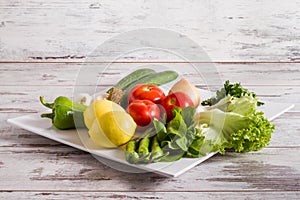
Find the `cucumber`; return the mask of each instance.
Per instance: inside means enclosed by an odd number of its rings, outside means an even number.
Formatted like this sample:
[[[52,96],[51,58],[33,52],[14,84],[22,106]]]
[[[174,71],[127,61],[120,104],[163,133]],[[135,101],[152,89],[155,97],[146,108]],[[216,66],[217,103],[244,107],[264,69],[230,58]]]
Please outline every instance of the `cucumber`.
[[[150,74],[134,82],[133,82],[123,89],[127,91],[134,87],[135,85],[140,84],[152,84],[158,86],[165,84],[174,80],[178,77],[178,73],[174,71],[170,70],[166,70],[168,71],[164,71],[156,73]]]
[[[148,75],[153,74],[156,72],[152,69],[148,68],[141,68],[143,69],[138,69],[129,74],[120,80],[114,87],[118,88],[123,90],[124,89],[134,82]]]
[[[166,70],[168,71],[164,71],[148,75],[132,83],[123,89],[125,93],[124,93],[121,100],[121,106],[125,108],[127,107],[128,103],[127,101],[129,92],[135,85],[140,84],[152,84],[158,86],[168,83],[174,80],[178,77],[178,73],[174,71],[170,70]]]

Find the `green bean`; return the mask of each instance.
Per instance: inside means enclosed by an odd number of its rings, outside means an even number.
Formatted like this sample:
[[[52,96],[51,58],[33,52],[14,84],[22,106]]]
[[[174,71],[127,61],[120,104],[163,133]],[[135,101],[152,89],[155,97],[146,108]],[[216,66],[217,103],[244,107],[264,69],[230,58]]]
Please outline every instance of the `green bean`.
[[[152,147],[151,158],[151,162],[158,162],[163,161],[163,159],[167,157],[169,154],[169,152],[164,152],[161,148],[157,138],[155,138],[157,137],[153,138]]]
[[[157,139],[157,136],[154,136],[152,139],[151,154],[151,159],[154,160],[155,160],[161,157],[162,155],[163,157],[163,152],[161,148]]]
[[[149,150],[150,138],[148,137],[146,137],[142,139],[139,144],[138,153],[139,153],[141,157],[145,157],[149,154]]]
[[[127,143],[125,157],[126,155],[126,160],[130,163],[134,164],[139,162],[139,156],[137,152],[135,151],[136,149],[136,143],[138,143],[134,140],[132,140]]]

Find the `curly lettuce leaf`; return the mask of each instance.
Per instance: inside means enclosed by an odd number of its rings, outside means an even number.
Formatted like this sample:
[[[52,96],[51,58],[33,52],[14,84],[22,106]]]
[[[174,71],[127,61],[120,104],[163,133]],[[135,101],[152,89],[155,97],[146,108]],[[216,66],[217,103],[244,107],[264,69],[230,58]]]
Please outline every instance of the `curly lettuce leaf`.
[[[265,147],[269,142],[271,138],[271,135],[275,128],[273,124],[270,123],[268,119],[265,118],[263,112],[254,112],[253,114],[246,116],[232,112],[224,112],[218,109],[212,110],[201,113],[199,119],[198,124],[205,124],[209,127],[203,133],[205,137],[206,142],[211,143],[211,151],[219,150],[221,153],[225,153],[225,149],[231,149],[237,152],[243,152],[256,151],[261,149]]]
[[[206,106],[210,106],[214,105],[227,96],[230,96],[239,98],[243,96],[250,96],[254,98],[256,98],[256,94],[254,92],[250,92],[247,88],[245,88],[239,83],[231,84],[228,79],[224,84],[223,88],[217,91],[216,93],[216,97],[213,97],[206,100],[201,103],[201,105]],[[264,104],[263,102],[257,101],[257,106],[260,106]]]

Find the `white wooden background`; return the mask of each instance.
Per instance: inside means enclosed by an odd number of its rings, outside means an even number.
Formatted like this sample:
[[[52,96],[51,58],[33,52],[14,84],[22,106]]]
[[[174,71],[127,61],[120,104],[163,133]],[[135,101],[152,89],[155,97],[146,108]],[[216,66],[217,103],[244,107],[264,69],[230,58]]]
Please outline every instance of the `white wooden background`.
[[[300,0],[259,0],[255,1],[239,0],[176,0],[172,1],[160,0],[127,0],[113,1],[105,0],[49,1],[35,0],[0,0],[0,119],[0,199],[172,199],[300,199],[300,193],[300,65]],[[295,108],[274,120],[276,128],[269,146],[262,151],[243,154],[229,153],[224,156],[218,155],[177,178],[166,178],[153,173],[135,175],[117,171],[100,163],[88,154],[12,126],[5,121],[10,118],[38,112],[43,108],[37,100],[41,93],[51,100],[60,95],[72,96],[76,77],[86,58],[99,44],[112,37],[124,32],[147,27],[166,28],[186,35],[195,41],[206,51],[218,70],[222,80],[238,81],[258,93],[261,100],[295,104]],[[136,63],[161,62],[178,67],[186,65],[171,58],[155,54],[133,54],[122,59],[115,73],[120,73],[127,67]],[[198,87],[204,87],[204,83],[199,82]]]

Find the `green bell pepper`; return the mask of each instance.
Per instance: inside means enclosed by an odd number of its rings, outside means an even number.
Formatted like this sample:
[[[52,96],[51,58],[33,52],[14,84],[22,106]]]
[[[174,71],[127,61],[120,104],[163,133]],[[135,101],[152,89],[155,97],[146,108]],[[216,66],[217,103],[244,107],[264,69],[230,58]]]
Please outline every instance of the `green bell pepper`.
[[[69,129],[80,128],[85,127],[83,113],[87,107],[87,106],[80,104],[76,103],[72,101],[66,97],[61,96],[57,97],[53,103],[46,103],[43,96],[40,97],[40,102],[45,106],[48,108],[52,109],[52,113],[49,113],[41,114],[41,117],[49,118],[52,120],[52,124],[57,128],[62,130]],[[76,125],[75,122],[75,117],[76,119]]]

